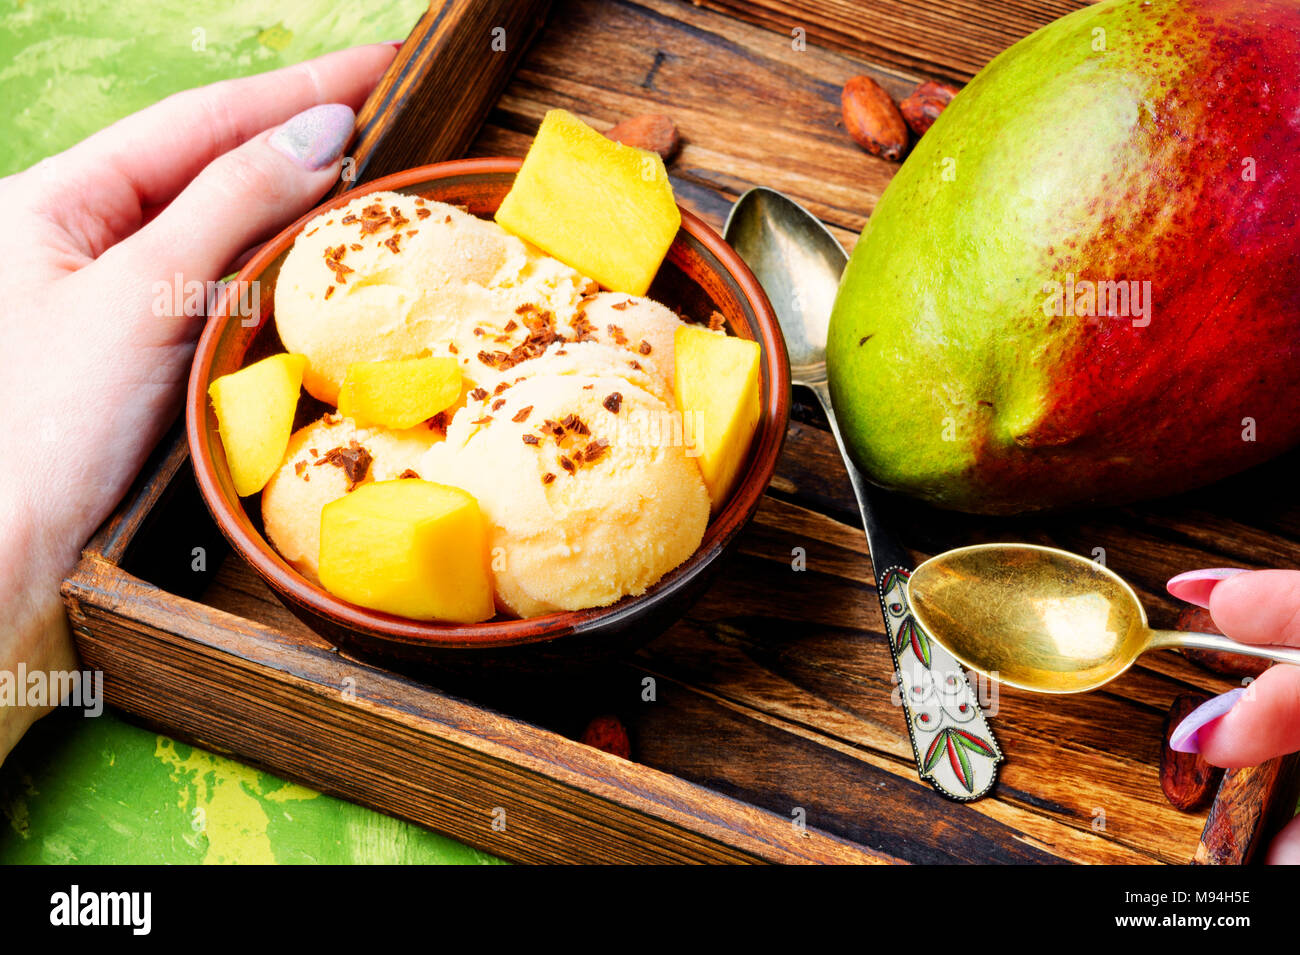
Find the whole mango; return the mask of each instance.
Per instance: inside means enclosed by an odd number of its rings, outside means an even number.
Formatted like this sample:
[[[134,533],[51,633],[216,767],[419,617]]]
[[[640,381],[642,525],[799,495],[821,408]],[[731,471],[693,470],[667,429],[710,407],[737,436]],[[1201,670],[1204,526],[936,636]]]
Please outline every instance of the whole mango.
[[[991,61],[940,115],[884,192],[846,268],[831,319],[827,357],[831,392],[852,455],[874,481],[954,509],[991,514],[1141,499],[1201,485],[1260,462],[1300,441],[1300,0],[1111,0],[1072,13],[1024,39]]]

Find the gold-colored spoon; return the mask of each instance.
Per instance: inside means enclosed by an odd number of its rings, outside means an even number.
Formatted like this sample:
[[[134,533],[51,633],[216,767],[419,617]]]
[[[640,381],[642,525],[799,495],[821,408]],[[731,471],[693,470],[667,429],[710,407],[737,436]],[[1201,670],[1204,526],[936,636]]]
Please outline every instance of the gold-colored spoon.
[[[1025,544],[984,544],[947,551],[924,562],[911,575],[907,589],[912,610],[919,624],[964,665],[1011,686],[1044,693],[1075,693],[1095,689],[1123,674],[1146,650],[1188,647],[1237,653],[1300,665],[1300,648],[1242,644],[1221,635],[1151,629],[1136,592],[1115,573],[1089,559],[1057,549]]]

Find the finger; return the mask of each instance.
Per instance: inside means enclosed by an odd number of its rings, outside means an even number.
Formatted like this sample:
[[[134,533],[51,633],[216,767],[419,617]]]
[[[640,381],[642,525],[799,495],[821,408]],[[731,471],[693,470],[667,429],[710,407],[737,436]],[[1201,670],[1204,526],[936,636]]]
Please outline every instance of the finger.
[[[258,136],[209,163],[180,195],[145,227],[101,256],[94,266],[105,266],[106,273],[171,280],[173,276],[204,281],[218,278],[243,251],[308,210],[339,176],[339,158],[353,128],[354,114],[346,105],[332,104],[305,110],[277,129]]]
[[[1300,817],[1297,817],[1285,826],[1273,840],[1268,850],[1265,862],[1270,865],[1300,865]]]
[[[1218,582],[1209,593],[1208,608],[1215,623],[1225,634],[1238,641],[1256,644],[1281,644],[1300,646],[1300,571],[1282,570],[1262,570],[1238,574]]]
[[[1212,764],[1231,768],[1256,765],[1276,756],[1300,750],[1300,666],[1274,665],[1248,686],[1227,714],[1199,728],[1195,734],[1195,747]]]

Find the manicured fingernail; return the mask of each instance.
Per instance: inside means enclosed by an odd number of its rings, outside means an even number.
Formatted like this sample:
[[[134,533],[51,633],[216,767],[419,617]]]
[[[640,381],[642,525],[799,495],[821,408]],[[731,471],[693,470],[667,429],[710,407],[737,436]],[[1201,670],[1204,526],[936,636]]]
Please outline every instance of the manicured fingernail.
[[[1171,578],[1166,585],[1169,593],[1177,599],[1208,609],[1210,593],[1220,581],[1248,571],[1241,568],[1211,568],[1187,572]]]
[[[327,104],[311,108],[292,117],[271,135],[269,142],[273,148],[310,170],[317,170],[327,167],[337,160],[344,150],[353,130],[355,115],[348,106],[340,104]]]
[[[1200,753],[1198,734],[1206,725],[1228,713],[1237,701],[1245,692],[1246,688],[1242,687],[1226,692],[1207,701],[1191,712],[1174,730],[1169,741],[1170,748],[1178,752],[1187,753]]]
[[[394,48],[399,49],[404,45],[406,41],[404,40],[387,41],[389,45],[393,46]]]

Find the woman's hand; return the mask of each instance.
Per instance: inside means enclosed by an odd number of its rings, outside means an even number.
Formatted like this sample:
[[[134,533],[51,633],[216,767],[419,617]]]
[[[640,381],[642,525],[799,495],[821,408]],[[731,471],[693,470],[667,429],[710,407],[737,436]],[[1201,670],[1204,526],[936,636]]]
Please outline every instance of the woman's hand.
[[[1188,716],[1174,732],[1171,744],[1184,752],[1200,752],[1209,763],[1230,768],[1254,765],[1277,756],[1300,750],[1300,666],[1274,665],[1247,686],[1212,699]],[[1230,637],[1243,643],[1300,646],[1300,571],[1276,570],[1248,571],[1226,568],[1191,572],[1171,579],[1167,587],[1173,596],[1208,609],[1217,627]],[[1271,863],[1300,864],[1300,817],[1284,828],[1271,847],[1266,860]]]
[[[112,510],[178,411],[201,318],[159,307],[161,282],[183,303],[187,286],[218,280],[241,254],[308,210],[336,180],[357,109],[395,56],[394,44],[381,44],[342,51],[282,70],[179,93],[0,183],[0,287],[6,297],[0,309],[0,408],[4,408],[6,444],[0,471],[0,670],[69,670],[76,665],[58,589],[88,537]],[[0,708],[0,762],[42,710],[21,706]]]

